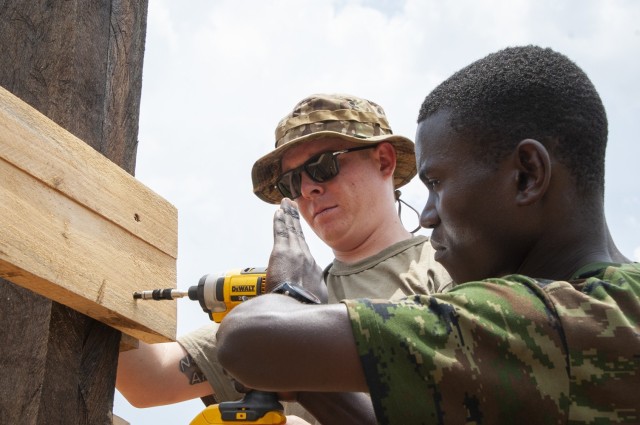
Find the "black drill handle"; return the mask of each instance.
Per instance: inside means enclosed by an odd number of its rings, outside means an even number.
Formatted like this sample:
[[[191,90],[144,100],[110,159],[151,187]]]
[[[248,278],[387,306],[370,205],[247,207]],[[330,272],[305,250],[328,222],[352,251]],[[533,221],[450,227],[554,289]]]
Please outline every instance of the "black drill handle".
[[[238,413],[245,413],[247,421],[254,421],[259,419],[269,412],[274,411],[284,412],[282,404],[278,401],[278,397],[276,393],[259,391],[254,390],[249,392],[239,401],[227,402],[223,402],[219,403],[219,409],[222,419],[230,421],[236,420]]]

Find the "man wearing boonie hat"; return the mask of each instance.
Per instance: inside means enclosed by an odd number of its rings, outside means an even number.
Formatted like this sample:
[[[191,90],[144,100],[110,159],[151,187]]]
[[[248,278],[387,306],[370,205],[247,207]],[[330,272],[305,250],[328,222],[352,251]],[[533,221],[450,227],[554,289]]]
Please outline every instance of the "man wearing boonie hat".
[[[304,99],[277,125],[275,149],[256,161],[252,170],[253,190],[256,195],[267,202],[277,204],[286,196],[296,202],[300,213],[318,236],[332,248],[336,258],[324,271],[329,293],[329,302],[336,302],[343,298],[362,297],[368,295],[387,298],[403,294],[440,292],[450,286],[451,280],[441,266],[432,259],[432,249],[426,236],[414,236],[404,228],[394,205],[400,193],[396,190],[407,183],[417,174],[413,142],[405,137],[393,134],[382,107],[371,101],[346,94],[315,94]],[[289,235],[288,240],[276,239],[276,244],[289,241],[297,235]]]
[[[397,189],[409,182],[416,174],[414,143],[407,138],[393,133],[382,107],[371,101],[346,94],[316,94],[303,99],[279,123],[275,132],[275,149],[256,161],[252,169],[253,191],[261,200],[276,204],[286,196],[294,200],[302,216],[312,229],[333,251],[336,259],[323,271],[330,304],[342,299],[363,298],[395,299],[416,293],[423,294],[446,291],[451,285],[451,280],[442,266],[434,261],[432,248],[426,236],[414,236],[405,229],[394,204],[399,197]],[[311,256],[300,233],[288,227],[288,234],[275,237],[274,251],[281,262],[303,266],[315,263],[312,257],[302,262],[301,255]],[[285,412],[311,419],[299,405],[292,408],[290,403]],[[277,280],[275,267],[269,263],[269,280]]]
[[[285,196],[295,201],[301,214],[318,237],[332,248],[335,259],[324,271],[328,302],[334,303],[346,298],[372,298],[395,299],[412,294],[426,294],[446,291],[452,284],[447,272],[433,260],[433,251],[427,236],[415,236],[404,228],[395,205],[399,198],[399,189],[417,174],[413,142],[405,137],[393,134],[382,107],[372,101],[345,94],[316,94],[303,99],[279,123],[275,132],[275,149],[257,160],[252,169],[253,191],[261,200],[278,205]],[[215,323],[179,337],[167,365],[177,365],[187,356],[190,365],[197,365],[209,383],[198,384],[199,392],[186,384],[183,376],[171,384],[174,393],[180,394],[183,386],[185,399],[205,396],[213,391],[218,402],[241,398],[217,362],[215,342]],[[291,265],[312,270],[322,280],[322,271],[311,255],[300,230],[288,228],[284,234],[275,235],[274,253]],[[312,418],[299,406],[288,403],[287,413]],[[269,278],[278,272],[279,264],[269,264]]]

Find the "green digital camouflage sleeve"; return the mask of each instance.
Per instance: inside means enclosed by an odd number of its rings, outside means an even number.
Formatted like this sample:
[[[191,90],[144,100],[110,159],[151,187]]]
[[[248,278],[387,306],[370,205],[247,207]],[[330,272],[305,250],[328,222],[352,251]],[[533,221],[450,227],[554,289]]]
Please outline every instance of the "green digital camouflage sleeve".
[[[572,282],[553,282],[543,289],[554,302],[564,330],[569,354],[569,366],[571,386],[571,403],[569,407],[568,423],[591,423],[640,424],[640,397],[638,393],[640,380],[640,264],[634,263],[618,266],[608,266],[591,273],[588,278]]]
[[[542,424],[578,422],[587,418],[606,418],[602,423],[633,423],[638,420],[637,394],[640,345],[638,335],[638,271],[634,270],[634,277],[599,289],[606,295],[615,291],[617,299],[609,301],[592,326],[591,306],[603,303],[589,292],[581,292],[566,282],[543,283],[521,276],[463,284],[448,293],[431,296],[413,296],[397,302],[362,300],[346,301],[356,341],[379,423],[436,423],[447,424],[470,423],[505,423],[522,422]],[[626,335],[628,339],[608,338],[597,345],[613,357],[620,345],[631,345],[622,351],[621,367],[609,365],[609,376],[598,378],[612,383],[619,378],[626,395],[604,396],[607,386],[596,380],[598,369],[584,363],[593,363],[584,355],[591,353],[589,339],[597,338],[600,330]],[[572,319],[566,319],[565,305],[577,306]],[[585,369],[578,374],[572,369],[582,362]],[[580,346],[568,347],[575,338],[581,339]],[[578,309],[584,310],[578,319]]]

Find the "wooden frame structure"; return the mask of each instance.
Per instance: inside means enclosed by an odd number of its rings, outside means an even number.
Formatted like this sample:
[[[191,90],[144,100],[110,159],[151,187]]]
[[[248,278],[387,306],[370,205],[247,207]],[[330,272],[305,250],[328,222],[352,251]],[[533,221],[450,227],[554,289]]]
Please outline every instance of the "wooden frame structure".
[[[176,324],[176,303],[138,303],[131,298],[134,290],[176,286],[177,231],[177,211],[173,206],[89,146],[7,91],[0,86],[0,214],[2,225],[0,244],[0,277],[33,291],[115,328],[133,337],[151,343],[175,340]]]
[[[171,339],[175,328],[172,319],[174,306],[143,306],[133,303],[130,290],[148,288],[175,280],[175,243],[169,235],[176,230],[175,209],[131,178],[135,168],[148,0],[0,0],[0,85],[2,90],[0,128],[0,277],[0,340],[0,423],[34,425],[44,423],[105,425],[114,423],[112,412],[121,330],[149,342]]]

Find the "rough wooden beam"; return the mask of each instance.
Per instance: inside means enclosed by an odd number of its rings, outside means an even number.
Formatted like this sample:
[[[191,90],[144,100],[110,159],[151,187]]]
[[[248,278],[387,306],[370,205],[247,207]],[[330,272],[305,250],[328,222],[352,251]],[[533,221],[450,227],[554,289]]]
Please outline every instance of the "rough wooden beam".
[[[0,0],[0,84],[86,143],[133,176],[135,170],[147,9],[147,0],[117,0],[97,1],[75,0]],[[4,302],[0,314],[0,367],[0,424],[34,425],[44,423],[83,425],[111,425],[120,331],[64,305],[0,278],[0,298]]]
[[[98,320],[136,338],[149,342],[169,341],[175,339],[176,323],[176,303],[136,303],[132,298],[133,290],[176,286],[177,226],[177,211],[173,206],[86,144],[4,89],[0,87],[0,179],[3,183],[0,187],[0,276]]]

